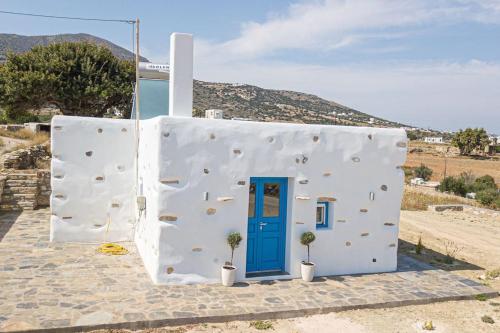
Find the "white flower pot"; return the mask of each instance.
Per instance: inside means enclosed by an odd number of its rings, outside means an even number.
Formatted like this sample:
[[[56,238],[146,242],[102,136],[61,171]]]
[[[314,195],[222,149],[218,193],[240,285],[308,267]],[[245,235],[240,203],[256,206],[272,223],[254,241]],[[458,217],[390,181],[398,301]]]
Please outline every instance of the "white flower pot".
[[[229,287],[233,285],[235,281],[237,267],[226,265],[221,267],[221,274],[222,284]]]
[[[307,282],[311,282],[312,281],[314,277],[314,273],[315,267],[314,263],[308,263],[302,262],[301,265],[301,275],[303,280]]]

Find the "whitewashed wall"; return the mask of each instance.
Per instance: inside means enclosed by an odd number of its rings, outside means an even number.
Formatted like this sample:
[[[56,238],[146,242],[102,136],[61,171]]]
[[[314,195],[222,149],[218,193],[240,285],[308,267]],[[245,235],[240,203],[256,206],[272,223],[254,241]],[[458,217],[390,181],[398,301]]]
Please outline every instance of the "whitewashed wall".
[[[154,119],[141,121],[140,128],[139,160],[138,164],[139,170],[139,182],[138,195],[147,197],[146,210],[138,215],[135,236],[135,240],[138,250],[149,273],[155,282],[157,282],[156,277],[160,275],[159,270],[159,243],[162,225],[158,220],[159,195],[159,190],[160,184],[158,180],[159,169],[160,165],[159,160],[159,143],[161,139],[158,122]]]
[[[138,229],[142,232],[136,239],[148,271],[156,283],[191,283],[220,281],[220,267],[231,255],[225,240],[228,231],[239,231],[244,239],[234,255],[238,280],[245,280],[248,189],[250,177],[289,177],[287,229],[286,267],[291,277],[300,277],[300,263],[307,253],[298,240],[304,231],[314,231],[318,238],[312,245],[311,255],[319,275],[391,271],[396,269],[399,210],[403,187],[403,172],[399,167],[404,163],[406,155],[406,133],[400,129],[391,129],[245,122],[194,118],[159,117],[143,122],[140,177],[147,200],[147,211]],[[324,196],[336,198],[330,218],[330,228],[316,231],[315,222],[316,199]],[[233,197],[232,201],[218,202],[217,197]],[[207,215],[208,208],[216,208],[216,214]],[[203,192],[208,192],[209,200],[203,201]],[[370,201],[370,192],[374,192],[376,200]],[[297,196],[307,197],[311,200],[296,200]],[[299,180],[308,180],[307,184],[300,184]],[[382,190],[384,184],[388,190]]]
[[[62,116],[55,116],[52,121],[52,133],[51,141],[52,147],[51,184],[52,188],[51,203],[51,230],[50,237],[52,241],[98,242],[131,240],[134,226],[135,174],[134,160],[135,158],[134,123],[129,120],[106,119]]]

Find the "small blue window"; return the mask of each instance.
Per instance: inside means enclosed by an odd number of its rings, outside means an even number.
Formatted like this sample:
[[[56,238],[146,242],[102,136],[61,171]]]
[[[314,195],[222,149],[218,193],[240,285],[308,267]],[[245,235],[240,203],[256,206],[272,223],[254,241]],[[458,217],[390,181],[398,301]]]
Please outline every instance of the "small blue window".
[[[324,228],[328,228],[329,222],[329,202],[319,202],[317,203],[316,214],[316,227],[317,229]]]

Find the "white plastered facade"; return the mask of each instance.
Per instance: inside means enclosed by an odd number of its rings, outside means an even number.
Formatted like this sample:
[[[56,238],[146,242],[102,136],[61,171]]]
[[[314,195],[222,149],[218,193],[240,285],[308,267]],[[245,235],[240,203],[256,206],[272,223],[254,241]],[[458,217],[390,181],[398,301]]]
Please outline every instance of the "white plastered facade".
[[[207,283],[220,281],[220,268],[231,254],[224,238],[232,231],[239,231],[244,239],[234,255],[238,281],[245,280],[247,226],[250,177],[288,177],[285,260],[286,277],[300,277],[300,261],[305,259],[306,251],[298,240],[303,232],[312,231],[318,236],[311,249],[317,275],[330,275],[392,271],[396,269],[399,214],[403,187],[403,172],[400,167],[404,163],[406,154],[406,136],[404,130],[352,127],[270,123],[175,117],[165,117],[141,121],[140,137],[138,194],[146,197],[146,210],[139,215],[135,207],[134,139],[132,122],[113,120],[73,117],[55,117],[52,124],[53,136],[51,239],[57,241],[117,241],[134,239],[148,272],[155,283],[168,284]],[[320,197],[333,198],[328,229],[316,230],[315,218],[317,201]],[[110,225],[108,235],[104,232],[109,221]]]

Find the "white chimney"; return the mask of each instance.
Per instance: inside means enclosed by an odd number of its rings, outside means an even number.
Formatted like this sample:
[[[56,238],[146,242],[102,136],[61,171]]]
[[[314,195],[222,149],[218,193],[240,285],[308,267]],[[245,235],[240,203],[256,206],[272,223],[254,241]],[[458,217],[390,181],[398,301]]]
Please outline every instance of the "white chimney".
[[[192,117],[193,93],[193,35],[184,33],[172,33],[170,39],[170,71],[169,94],[169,115],[173,116]]]

